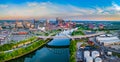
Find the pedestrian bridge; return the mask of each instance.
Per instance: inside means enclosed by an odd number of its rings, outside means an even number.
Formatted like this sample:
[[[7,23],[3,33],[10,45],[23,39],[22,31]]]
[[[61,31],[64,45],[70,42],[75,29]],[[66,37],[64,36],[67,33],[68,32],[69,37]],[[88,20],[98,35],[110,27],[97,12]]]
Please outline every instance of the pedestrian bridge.
[[[74,39],[79,38],[87,38],[96,36],[101,35],[106,33],[104,32],[100,32],[98,33],[86,35],[73,36],[68,35],[62,36],[38,36],[38,38],[46,39],[49,38],[61,39],[66,38]]]

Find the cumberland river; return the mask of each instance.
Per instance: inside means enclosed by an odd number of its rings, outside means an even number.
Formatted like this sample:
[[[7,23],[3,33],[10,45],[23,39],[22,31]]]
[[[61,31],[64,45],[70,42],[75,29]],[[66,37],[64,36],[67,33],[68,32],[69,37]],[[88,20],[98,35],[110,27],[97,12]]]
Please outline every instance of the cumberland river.
[[[70,44],[70,39],[68,38],[64,39],[66,38],[62,39],[55,39],[55,38],[47,44],[42,47],[31,53],[16,59],[9,61],[10,62],[69,62],[69,49],[68,45]],[[67,33],[67,35],[70,34],[73,30],[69,31],[64,31],[56,35],[57,36],[65,36]]]

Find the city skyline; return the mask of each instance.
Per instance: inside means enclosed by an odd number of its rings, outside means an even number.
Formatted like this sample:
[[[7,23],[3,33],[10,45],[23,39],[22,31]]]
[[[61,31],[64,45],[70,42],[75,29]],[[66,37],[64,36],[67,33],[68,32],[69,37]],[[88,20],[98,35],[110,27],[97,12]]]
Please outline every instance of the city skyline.
[[[61,17],[65,18],[68,17],[68,19],[85,20],[115,20],[119,21],[120,19],[120,3],[119,3],[120,1],[116,0],[98,0],[100,1],[96,0],[92,1],[93,0],[75,0],[77,1],[71,0],[59,0],[61,1],[55,0],[39,0],[41,1],[37,0],[18,0],[20,1],[12,0],[2,0],[4,1],[0,1],[0,20],[5,20],[12,19],[10,20],[16,19],[14,20],[19,19],[30,19],[35,18],[37,19],[42,18],[46,18],[51,19],[57,17]],[[73,18],[70,16],[76,17],[78,18]]]

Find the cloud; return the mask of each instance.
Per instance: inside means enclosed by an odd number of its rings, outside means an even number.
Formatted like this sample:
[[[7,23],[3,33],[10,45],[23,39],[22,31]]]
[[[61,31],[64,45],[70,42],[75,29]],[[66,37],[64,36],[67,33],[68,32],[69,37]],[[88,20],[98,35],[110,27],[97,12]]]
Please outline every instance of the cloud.
[[[8,6],[9,5],[1,4],[0,3],[0,8],[7,8]]]
[[[27,5],[30,7],[35,6],[33,7],[37,6],[40,6],[52,4],[52,3],[48,1],[49,2],[27,2]]]
[[[32,6],[37,6],[39,4],[36,2],[27,2],[27,5],[31,7]]]
[[[12,6],[8,8],[10,9],[8,9],[0,12],[0,14],[1,12],[3,16],[12,16],[17,17],[15,16],[30,17],[60,17],[75,16],[81,16],[83,18],[89,18],[91,16],[97,17],[98,16],[99,18],[99,15],[107,16],[108,15],[120,15],[120,6],[114,3],[112,3],[112,6],[101,8],[102,7],[88,8],[83,8],[75,6],[69,4],[67,5],[63,5],[52,3],[48,1],[49,2],[28,2],[23,5],[17,6]],[[3,5],[3,6],[0,5],[2,7],[8,7],[8,6]]]
[[[37,7],[33,9],[37,10],[35,11],[39,11],[38,14],[41,12],[43,12],[40,14],[45,13],[45,15],[52,16],[52,15],[59,16],[66,16],[81,15],[120,15],[120,6],[114,3],[112,3],[112,6],[102,8],[98,7],[94,8],[96,9],[92,8],[84,8],[78,7],[71,5],[64,5],[56,4],[49,2],[42,2],[40,3],[36,2],[38,3],[33,2],[32,4],[31,2],[31,7],[32,5]]]
[[[112,6],[102,8],[98,7],[96,7],[95,12],[94,14],[97,15],[120,15],[120,6],[117,4],[113,2],[112,5]]]
[[[120,6],[114,3],[112,3],[113,7],[113,9],[118,10],[116,11],[120,11]]]

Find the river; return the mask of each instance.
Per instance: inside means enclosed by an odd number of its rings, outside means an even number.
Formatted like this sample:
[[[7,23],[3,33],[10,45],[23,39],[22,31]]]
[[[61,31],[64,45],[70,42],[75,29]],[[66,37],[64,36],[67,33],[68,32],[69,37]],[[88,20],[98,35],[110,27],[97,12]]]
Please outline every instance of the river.
[[[16,59],[8,61],[11,62],[69,62],[69,47],[63,47],[69,45],[70,43],[70,39],[69,38],[59,39],[55,39],[55,38],[47,44],[42,47],[31,53]],[[74,31],[72,30],[70,31],[64,31],[56,35],[57,36],[65,36],[67,33],[67,35],[71,33],[70,32]],[[53,47],[48,47],[50,46],[55,46]]]

